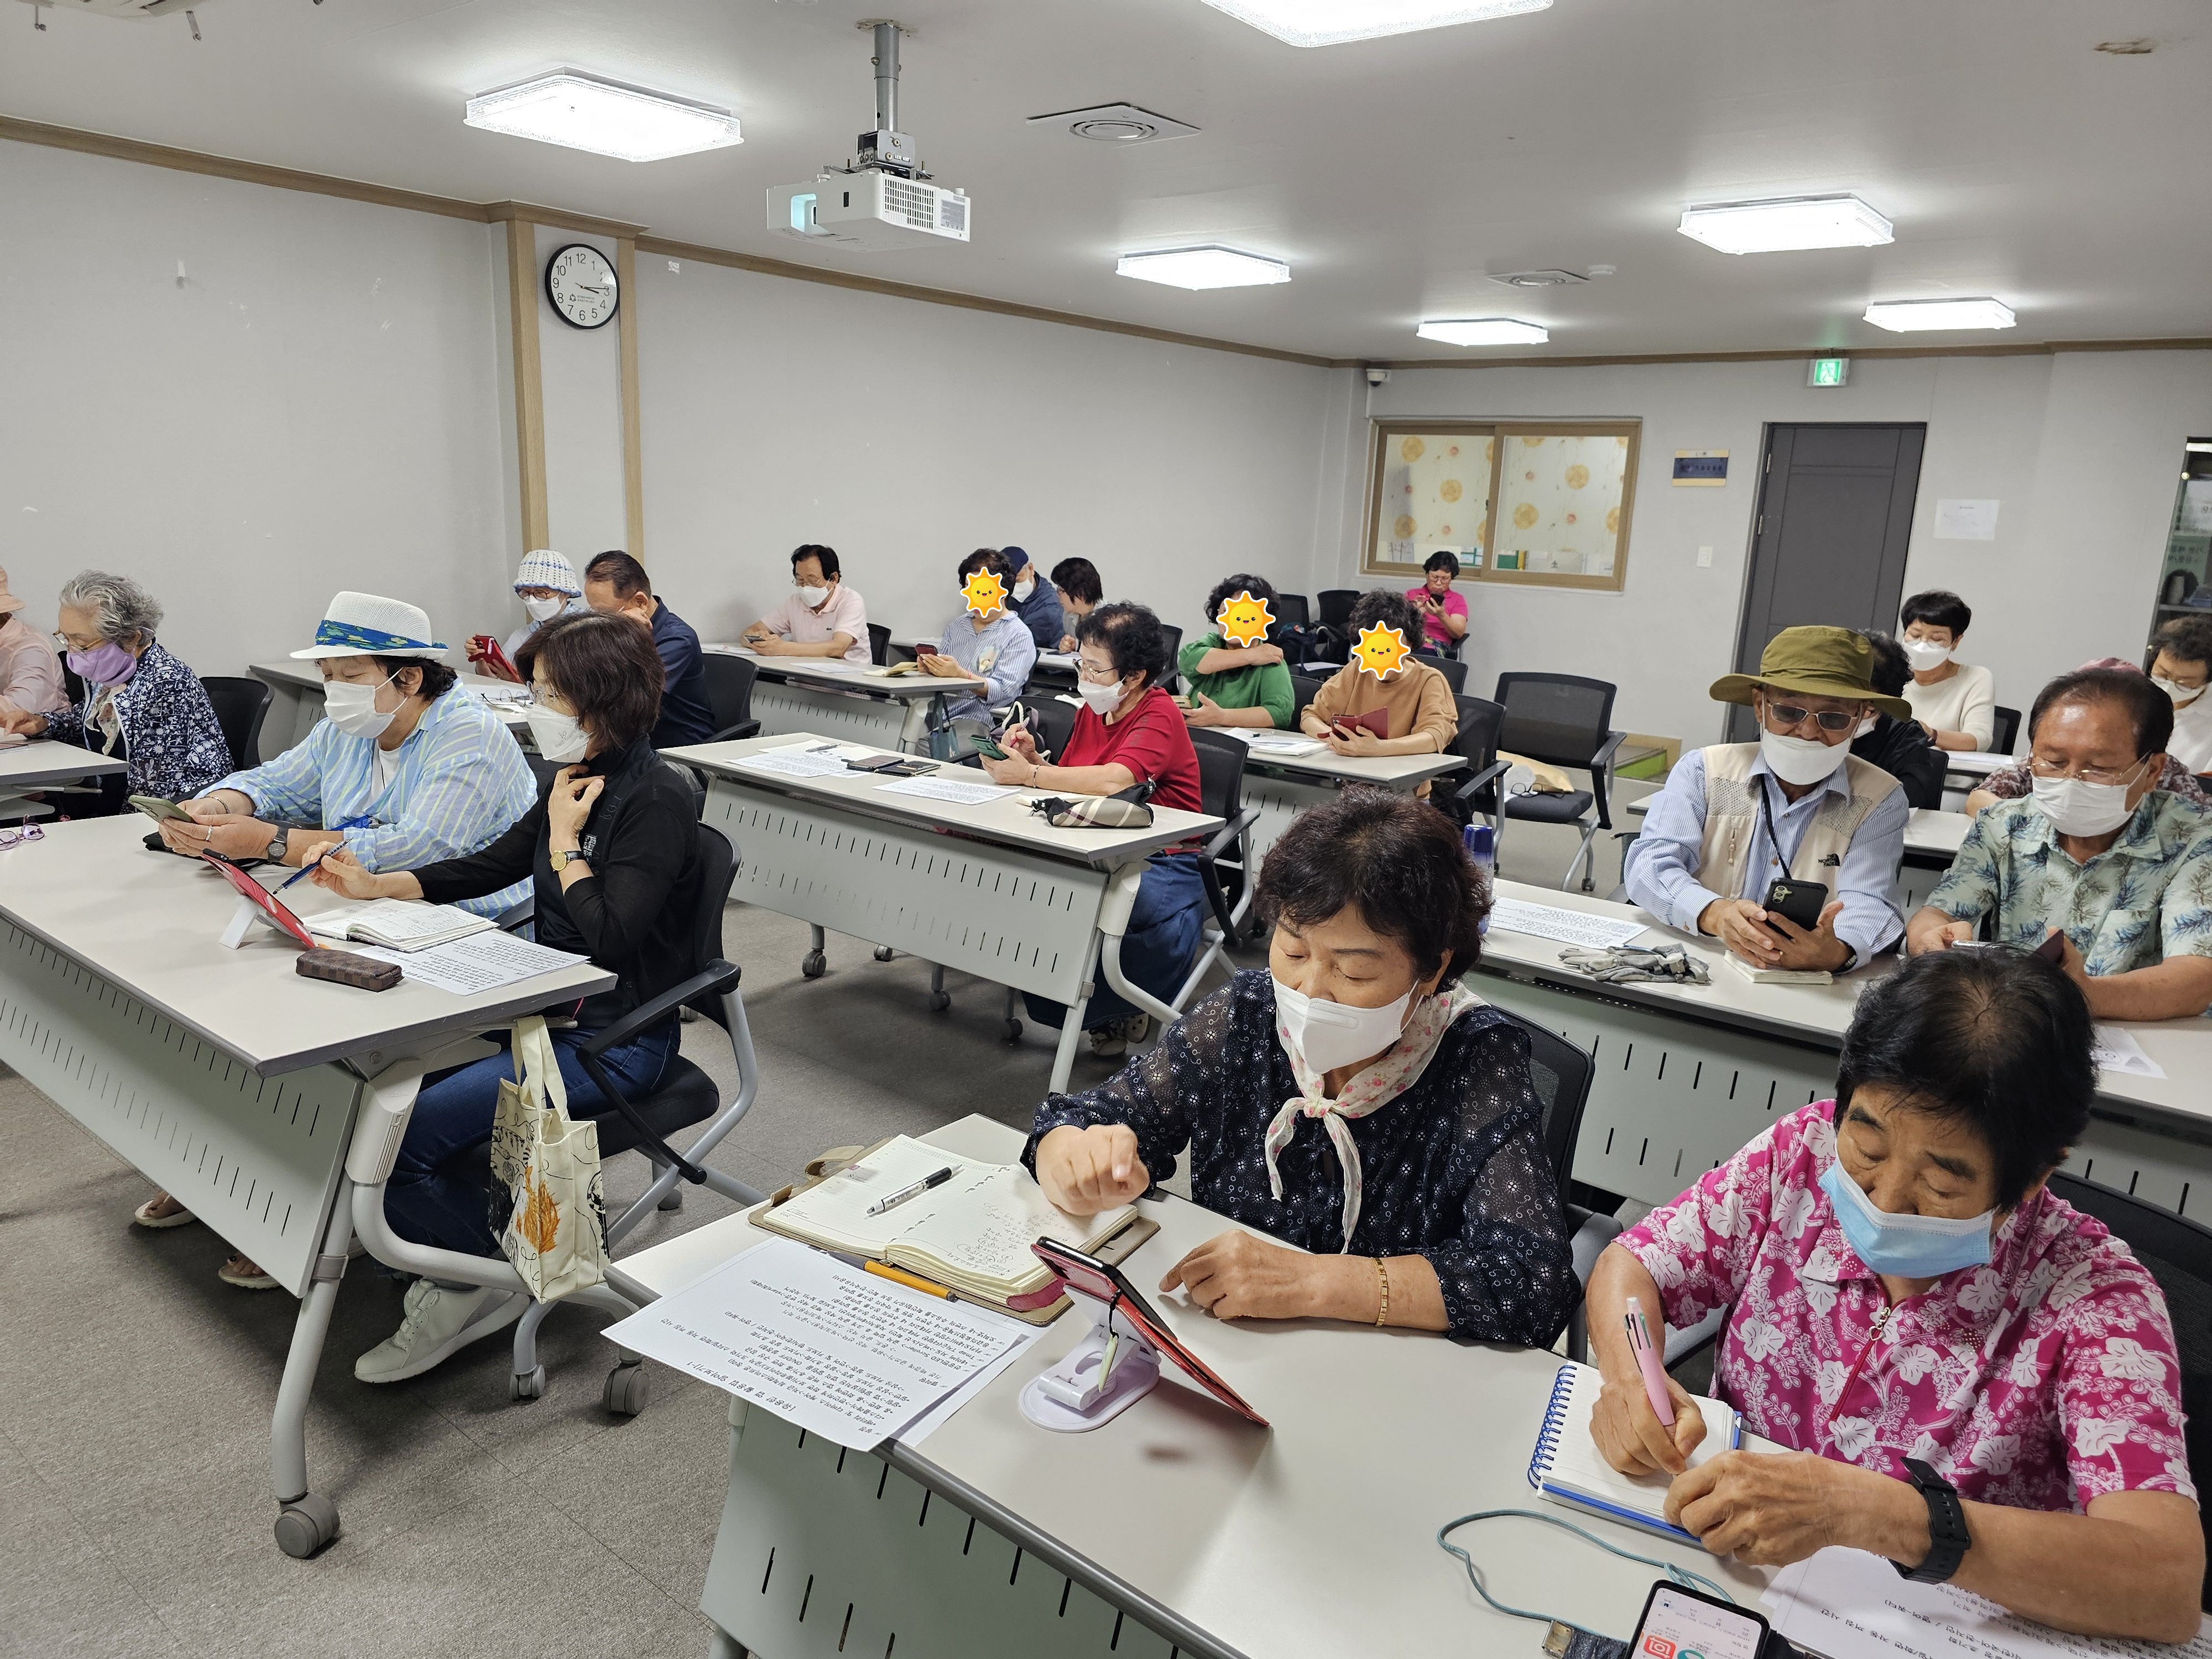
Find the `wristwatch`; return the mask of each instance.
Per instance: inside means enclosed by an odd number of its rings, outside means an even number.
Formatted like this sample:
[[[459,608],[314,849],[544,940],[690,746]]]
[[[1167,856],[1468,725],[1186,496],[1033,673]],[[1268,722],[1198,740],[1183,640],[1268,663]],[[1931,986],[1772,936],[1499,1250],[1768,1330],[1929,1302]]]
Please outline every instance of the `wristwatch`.
[[[1844,944],[1845,957],[1842,964],[1832,971],[1839,973],[1846,973],[1853,969],[1857,964],[1858,960],[1855,947],[1847,941],[1838,941]]]
[[[269,860],[281,862],[285,857],[289,844],[289,829],[280,828],[264,850],[264,857]]]
[[[550,860],[554,872],[557,874],[565,869],[570,862],[584,860],[586,856],[580,848],[554,852],[550,854]]]
[[[1901,1577],[1917,1583],[1943,1583],[1955,1575],[1972,1541],[1963,1508],[1954,1486],[1923,1461],[1908,1457],[1903,1460],[1907,1480],[1919,1492],[1928,1505],[1931,1547],[1926,1557],[1916,1568],[1893,1562]]]

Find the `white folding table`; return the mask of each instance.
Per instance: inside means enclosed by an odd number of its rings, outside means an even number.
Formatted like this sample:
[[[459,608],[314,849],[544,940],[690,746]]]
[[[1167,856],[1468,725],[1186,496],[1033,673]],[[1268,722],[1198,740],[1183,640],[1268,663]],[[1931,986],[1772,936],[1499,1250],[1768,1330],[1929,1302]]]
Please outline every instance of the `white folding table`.
[[[1561,963],[1562,944],[1491,927],[1472,988],[1592,1052],[1597,1069],[1579,1135],[1575,1178],[1652,1205],[1669,1200],[1705,1170],[1730,1157],[1778,1115],[1833,1093],[1838,1054],[1863,985],[1897,969],[1893,955],[1827,985],[1755,984],[1723,966],[1717,941],[1680,934],[1634,906],[1501,879],[1498,896],[1590,915],[1645,922],[1644,942],[1679,943],[1708,965],[1711,984],[1600,983]],[[2105,1071],[2089,1127],[2068,1170],[2201,1221],[2212,1212],[2212,1022],[2202,1018],[2125,1024],[2166,1077],[2159,1079]]]
[[[763,655],[735,643],[710,643],[702,647],[709,652],[746,658],[757,665],[750,713],[759,721],[763,737],[817,732],[846,742],[866,743],[917,754],[925,749],[931,711],[948,692],[972,689],[978,682],[954,681],[921,673],[886,678],[870,672],[874,665],[836,659]]]
[[[77,745],[46,739],[34,739],[0,748],[0,816],[17,818],[44,816],[54,810],[50,804],[29,802],[21,798],[27,793],[125,772],[126,761]]]
[[[1367,757],[1340,757],[1324,745],[1310,752],[1291,755],[1264,746],[1270,733],[1258,728],[1208,728],[1245,741],[1249,750],[1245,768],[1243,797],[1245,806],[1257,811],[1256,822],[1249,834],[1249,862],[1255,877],[1267,851],[1296,817],[1310,807],[1333,800],[1346,786],[1368,785],[1405,794],[1466,764],[1462,756],[1448,752],[1423,755]],[[1271,735],[1285,740],[1302,734],[1278,731]]]
[[[270,1452],[280,1541],[293,1553],[309,1553],[337,1532],[336,1508],[309,1492],[304,1440],[305,1410],[352,1236],[344,1164],[356,1113],[381,1073],[464,1036],[610,987],[613,976],[586,963],[467,998],[406,982],[376,994],[299,975],[297,944],[260,926],[234,951],[217,941],[241,901],[222,878],[204,863],[143,848],[144,820],[128,816],[52,825],[42,839],[0,852],[0,1059],[301,1301],[272,1421]],[[286,892],[283,902],[305,915],[337,901],[308,882]]]
[[[1310,1321],[1224,1322],[1152,1286],[1181,1255],[1236,1224],[1173,1196],[1140,1206],[1161,1227],[1123,1268],[1178,1336],[1272,1423],[1262,1431],[1167,1377],[1118,1419],[1090,1433],[1054,1434],[1030,1425],[1015,1403],[1021,1388],[1088,1333],[1085,1316],[1071,1309],[1030,1351],[921,1444],[848,1452],[733,1399],[729,1491],[701,1601],[724,1656],[742,1647],[779,1659],[1339,1659],[1346,1655],[1536,1654],[1543,1629],[1491,1612],[1434,1537],[1444,1522],[1480,1509],[1547,1508],[1524,1478],[1560,1359],[1543,1352],[1455,1344],[1439,1334]],[[1507,1519],[1459,1533],[1499,1596],[1626,1639],[1655,1574],[1532,1522]],[[659,1294],[680,1288],[766,1236],[738,1214],[627,1259],[629,1274]],[[1629,1549],[1682,1563],[1754,1603],[1765,1575],[1691,1547],[1560,1511]],[[926,1139],[967,1156],[1012,1161],[1020,1132],[971,1115]]]
[[[272,688],[272,705],[262,727],[261,759],[267,762],[303,741],[324,714],[324,681],[314,663],[283,659],[250,665],[250,672]],[[459,673],[459,684],[471,692],[515,693],[521,689],[514,682],[469,672]],[[527,748],[527,720],[518,705],[489,704],[491,713]]]
[[[1139,1007],[1148,1001],[1121,978],[1119,950],[1146,858],[1165,846],[1205,837],[1224,820],[1155,805],[1150,828],[1054,830],[1026,805],[1047,792],[1024,790],[975,805],[928,799],[886,789],[887,780],[863,772],[797,778],[749,770],[737,763],[771,750],[830,745],[830,738],[799,733],[664,750],[668,759],[703,770],[710,778],[703,820],[745,849],[733,896],[811,924],[1066,1005],[1049,1088],[1066,1087],[1095,973]],[[953,781],[989,783],[980,769],[945,767],[939,774]],[[819,938],[805,966],[810,978],[823,971]]]

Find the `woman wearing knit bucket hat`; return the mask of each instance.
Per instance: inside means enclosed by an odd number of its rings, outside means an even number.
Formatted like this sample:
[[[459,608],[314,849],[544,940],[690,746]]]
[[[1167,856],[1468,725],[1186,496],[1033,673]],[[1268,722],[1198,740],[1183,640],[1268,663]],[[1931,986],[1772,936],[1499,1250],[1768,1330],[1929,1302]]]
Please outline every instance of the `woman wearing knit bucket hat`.
[[[1850,743],[1880,711],[1910,719],[1910,704],[1874,690],[1872,648],[1863,635],[1843,628],[1815,626],[1786,629],[1766,645],[1757,675],[1728,674],[1710,688],[1715,700],[1753,708],[1759,723],[1757,742],[1716,744],[1683,757],[1650,803],[1643,832],[1629,848],[1623,872],[1629,898],[1682,931],[1718,937],[1735,955],[1755,967],[1842,972],[1864,963],[1899,938],[1904,921],[1890,896],[1910,809],[1896,778],[1850,753]],[[1832,895],[1814,928],[1801,927],[1761,904],[1771,882],[1782,877],[1824,884]]]
[[[509,665],[514,661],[526,641],[544,624],[557,616],[579,613],[588,608],[583,599],[581,583],[570,562],[558,551],[539,549],[525,554],[513,586],[528,619],[505,638],[502,650]],[[493,678],[507,678],[500,669],[471,647],[467,655],[471,666]]]

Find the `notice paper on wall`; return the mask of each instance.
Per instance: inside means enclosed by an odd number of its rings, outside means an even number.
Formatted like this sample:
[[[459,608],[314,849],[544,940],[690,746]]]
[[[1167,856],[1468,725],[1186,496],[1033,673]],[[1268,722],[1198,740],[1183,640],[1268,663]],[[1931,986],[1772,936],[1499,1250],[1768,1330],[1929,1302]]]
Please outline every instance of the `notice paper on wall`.
[[[2094,1059],[2101,1071],[2162,1079],[2167,1075],[2157,1063],[2150,1059],[2134,1034],[2115,1025],[2099,1024],[2094,1028]]]
[[[849,1449],[869,1450],[904,1431],[987,1372],[994,1375],[1034,1340],[1034,1329],[984,1310],[936,1297],[873,1275],[794,1241],[777,1239],[738,1256],[689,1286],[660,1299],[602,1333],[608,1340],[691,1375]]]
[[[2206,1621],[2191,1641],[2178,1646],[2069,1635],[2010,1613],[1996,1604],[1953,1584],[1921,1584],[1901,1579],[1891,1562],[1864,1552],[1831,1547],[1781,1571],[1763,1595],[1775,1632],[1801,1647],[1833,1659],[2212,1659],[2212,1621]]]
[[[1934,539],[1961,541],[1994,541],[2001,501],[1992,499],[1961,499],[1942,498],[1937,501]]]
[[[1546,939],[1567,945],[1604,949],[1622,945],[1646,932],[1648,924],[1637,919],[1588,914],[1566,908],[1534,903],[1502,896],[1495,899],[1489,918],[1490,928]]]

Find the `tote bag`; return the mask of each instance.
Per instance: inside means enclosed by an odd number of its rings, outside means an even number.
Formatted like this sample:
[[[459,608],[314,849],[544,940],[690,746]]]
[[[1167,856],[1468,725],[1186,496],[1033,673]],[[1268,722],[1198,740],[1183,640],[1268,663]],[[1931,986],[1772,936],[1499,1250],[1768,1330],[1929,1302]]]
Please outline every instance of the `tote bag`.
[[[605,1281],[607,1263],[604,1191],[595,1122],[571,1121],[566,1110],[565,1089],[544,1018],[533,1016],[515,1022],[510,1041],[518,1078],[501,1080],[489,1150],[494,1225],[503,1251],[538,1301],[549,1301]]]

